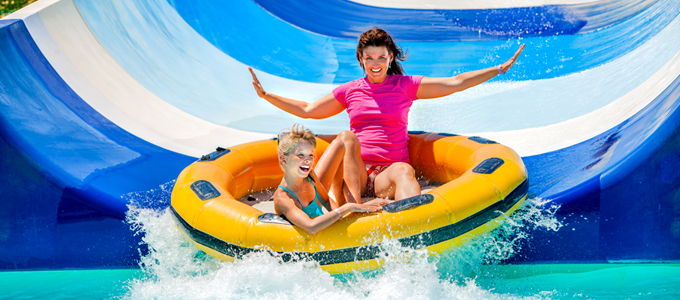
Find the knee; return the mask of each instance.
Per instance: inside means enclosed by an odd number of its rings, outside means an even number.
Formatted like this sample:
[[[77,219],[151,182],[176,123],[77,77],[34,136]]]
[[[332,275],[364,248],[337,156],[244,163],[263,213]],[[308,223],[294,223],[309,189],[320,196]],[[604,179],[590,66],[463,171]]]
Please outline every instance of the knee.
[[[347,148],[354,147],[358,145],[359,145],[359,141],[357,137],[353,132],[349,131],[346,130],[339,133],[337,138],[335,139],[341,141]]]
[[[400,178],[411,180],[409,179],[415,179],[415,171],[413,167],[409,164],[408,163],[398,162],[393,165],[394,169],[394,173]]]

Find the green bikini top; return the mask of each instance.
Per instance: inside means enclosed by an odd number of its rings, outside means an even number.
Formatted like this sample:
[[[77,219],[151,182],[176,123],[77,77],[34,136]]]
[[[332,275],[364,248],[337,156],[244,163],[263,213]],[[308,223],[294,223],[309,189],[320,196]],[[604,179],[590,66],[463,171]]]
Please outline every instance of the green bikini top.
[[[299,202],[302,209],[310,218],[314,218],[323,215],[324,213],[321,207],[318,203],[321,202],[321,198],[319,195],[315,185],[313,181],[308,177],[307,178],[313,186],[315,191],[315,196],[314,200],[310,202],[308,206],[306,207],[302,204],[297,196],[292,192],[286,188],[280,185],[278,186],[289,193],[294,196],[297,201]]]

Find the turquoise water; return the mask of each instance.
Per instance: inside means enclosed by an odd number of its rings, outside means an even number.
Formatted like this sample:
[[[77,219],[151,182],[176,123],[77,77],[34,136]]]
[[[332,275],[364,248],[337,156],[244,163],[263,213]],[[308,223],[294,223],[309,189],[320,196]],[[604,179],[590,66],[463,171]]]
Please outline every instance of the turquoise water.
[[[265,253],[255,253],[233,263],[218,261],[200,252],[179,232],[168,213],[133,209],[128,219],[130,225],[145,233],[144,241],[153,249],[142,258],[137,269],[0,272],[0,299],[300,299],[564,299],[680,299],[680,264],[563,264],[541,265],[506,265],[501,262],[515,254],[523,241],[532,238],[527,233],[528,229],[559,230],[561,225],[553,216],[557,207],[544,208],[538,200],[531,200],[519,212],[499,221],[500,227],[492,233],[469,240],[465,246],[444,255],[431,256],[424,250],[404,249],[388,240],[384,242],[384,268],[372,272],[332,276],[322,270],[313,262],[283,263]]]
[[[0,299],[113,299],[123,297],[127,292],[127,286],[129,281],[142,276],[141,269],[120,269],[118,270],[80,270],[46,271],[0,272]]]
[[[154,282],[141,269],[8,272],[0,272],[0,299],[216,299],[246,299],[250,298],[267,299],[289,299],[306,295],[310,298],[345,299],[393,299],[397,298],[426,299],[665,299],[680,299],[680,265],[651,264],[643,265],[560,265],[488,266],[486,275],[457,282],[421,274],[406,274],[397,281],[392,281],[392,273],[346,282],[301,266],[294,273],[320,274],[320,280],[307,281],[308,285],[288,284],[284,275],[269,276],[266,265],[261,267],[261,272],[247,272],[242,280],[230,281],[231,277],[222,272],[235,272],[241,269],[258,269],[258,266],[224,266],[207,278],[196,278],[164,291],[162,287],[172,282]],[[313,283],[321,289],[313,291],[304,289]],[[273,271],[286,271],[280,266],[274,266]],[[211,287],[212,291],[199,291]]]

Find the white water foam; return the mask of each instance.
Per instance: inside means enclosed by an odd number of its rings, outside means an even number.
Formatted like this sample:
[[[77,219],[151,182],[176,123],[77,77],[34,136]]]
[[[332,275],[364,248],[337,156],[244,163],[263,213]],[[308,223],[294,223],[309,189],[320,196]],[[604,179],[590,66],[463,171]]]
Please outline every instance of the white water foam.
[[[368,272],[332,276],[321,269],[318,263],[312,261],[284,262],[266,252],[253,253],[233,262],[225,262],[212,258],[196,248],[178,229],[167,209],[162,211],[131,206],[128,215],[128,222],[139,234],[143,234],[143,242],[149,249],[148,253],[141,254],[140,265],[144,275],[127,283],[126,299],[290,299],[298,298],[313,299],[509,299],[540,299],[549,298],[551,293],[540,292],[530,297],[494,293],[493,288],[485,289],[475,283],[476,279],[493,277],[482,270],[484,265],[501,263],[516,254],[522,242],[529,239],[531,230],[558,230],[562,225],[553,217],[558,208],[538,199],[529,199],[513,214],[498,219],[499,227],[491,233],[470,239],[462,247],[442,255],[431,255],[424,249],[406,249],[395,240],[381,240],[382,256],[385,262],[383,268]]]

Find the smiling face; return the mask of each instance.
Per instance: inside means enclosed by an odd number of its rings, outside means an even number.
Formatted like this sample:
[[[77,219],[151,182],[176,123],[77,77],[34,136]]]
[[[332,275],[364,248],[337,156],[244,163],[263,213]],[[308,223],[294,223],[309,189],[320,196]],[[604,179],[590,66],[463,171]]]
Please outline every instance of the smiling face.
[[[280,157],[282,165],[286,173],[290,174],[294,174],[301,177],[307,177],[312,167],[314,160],[314,151],[315,147],[309,142],[305,140],[300,140],[294,147],[292,151],[287,155],[283,155]]]
[[[376,46],[366,46],[363,51],[361,60],[365,71],[366,71],[368,80],[372,83],[381,83],[386,79],[388,67],[393,59],[392,54],[388,52],[387,48],[384,46],[374,47]]]

